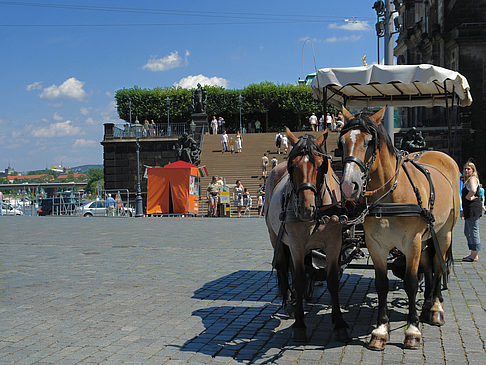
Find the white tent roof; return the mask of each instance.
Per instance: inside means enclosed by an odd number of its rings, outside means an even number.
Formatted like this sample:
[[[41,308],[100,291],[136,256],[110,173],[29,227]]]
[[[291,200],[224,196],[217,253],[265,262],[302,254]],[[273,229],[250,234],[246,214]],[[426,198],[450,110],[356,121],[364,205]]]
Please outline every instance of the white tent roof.
[[[311,85],[315,97],[322,101],[325,87],[326,91],[327,102],[339,107],[346,101],[346,106],[366,107],[391,106],[411,107],[420,106],[430,107],[437,106],[446,106],[446,96],[444,85],[447,91],[448,105],[452,106],[452,93],[454,92],[454,103],[463,106],[469,106],[472,102],[469,85],[467,79],[457,72],[429,64],[413,65],[375,65],[345,68],[324,68],[319,70]]]

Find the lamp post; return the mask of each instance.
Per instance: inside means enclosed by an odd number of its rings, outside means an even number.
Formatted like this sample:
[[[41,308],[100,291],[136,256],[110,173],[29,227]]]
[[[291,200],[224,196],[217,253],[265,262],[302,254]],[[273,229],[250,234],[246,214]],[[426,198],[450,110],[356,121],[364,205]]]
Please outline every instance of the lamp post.
[[[140,175],[140,145],[139,140],[137,135],[136,142],[136,146],[137,168],[137,184],[136,188],[135,209],[135,217],[142,217],[144,216],[143,211],[143,202],[141,194]]]
[[[242,132],[242,96],[240,93],[238,97],[239,103],[239,130],[241,134]]]
[[[167,135],[170,136],[171,136],[170,116],[170,102],[171,100],[169,96],[167,96],[166,100],[168,116],[168,120]]]
[[[131,97],[128,95],[126,95],[127,100],[128,98],[129,106],[129,123],[132,124],[132,114],[131,101]]]

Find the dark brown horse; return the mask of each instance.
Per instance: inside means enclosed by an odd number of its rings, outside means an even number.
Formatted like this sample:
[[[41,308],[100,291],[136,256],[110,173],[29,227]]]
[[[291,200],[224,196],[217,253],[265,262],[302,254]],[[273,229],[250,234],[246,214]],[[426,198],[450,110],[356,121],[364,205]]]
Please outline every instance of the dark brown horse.
[[[342,316],[339,304],[338,292],[339,286],[339,268],[338,261],[340,254],[342,239],[342,228],[335,214],[319,223],[317,219],[324,208],[333,206],[333,202],[338,202],[340,198],[339,181],[332,170],[324,149],[327,130],[317,138],[307,135],[298,138],[287,128],[287,136],[293,148],[289,155],[287,164],[282,163],[272,170],[266,183],[265,216],[271,242],[274,248],[274,256],[273,265],[277,272],[279,289],[283,299],[283,305],[285,309],[294,308],[291,304],[292,290],[289,285],[288,272],[292,272],[292,283],[295,293],[295,322],[293,326],[293,339],[306,342],[306,328],[304,320],[303,302],[306,285],[304,258],[314,249],[322,248],[327,256],[327,283],[332,303],[332,319],[336,336],[340,341],[348,340],[347,325]]]
[[[385,108],[376,113],[361,113],[354,116],[344,108],[345,124],[341,132],[339,141],[343,149],[343,175],[341,183],[342,194],[345,200],[366,203],[367,214],[364,222],[365,240],[375,268],[375,283],[379,301],[378,321],[377,328],[372,332],[369,347],[378,350],[383,349],[388,338],[389,322],[387,311],[388,280],[387,275],[387,260],[390,250],[397,249],[403,253],[406,259],[404,286],[409,302],[409,310],[405,333],[404,348],[416,348],[421,340],[416,305],[419,265],[425,276],[425,292],[421,319],[434,325],[442,325],[444,321],[444,314],[441,302],[441,279],[447,268],[446,262],[449,258],[453,227],[459,215],[460,204],[459,181],[459,170],[454,160],[446,154],[436,151],[429,151],[406,155],[395,150],[388,135],[381,123]]]

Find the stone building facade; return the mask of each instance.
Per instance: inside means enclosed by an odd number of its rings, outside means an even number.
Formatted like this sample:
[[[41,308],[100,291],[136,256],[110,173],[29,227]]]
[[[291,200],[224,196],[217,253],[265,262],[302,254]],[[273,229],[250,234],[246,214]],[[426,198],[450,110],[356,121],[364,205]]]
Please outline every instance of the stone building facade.
[[[486,0],[403,0],[400,9],[400,15],[402,19],[402,25],[394,52],[398,64],[413,64],[428,63],[457,71],[466,77],[470,85],[473,103],[469,108],[453,108],[451,112],[451,120],[454,130],[454,142],[461,153],[455,158],[460,165],[469,157],[473,157],[479,166],[479,172],[486,176],[486,160],[483,155],[485,150],[483,146],[486,139],[486,124],[483,117],[486,94]],[[415,110],[402,110],[403,127],[410,127],[415,125],[440,128],[447,126],[445,108],[414,108]]]

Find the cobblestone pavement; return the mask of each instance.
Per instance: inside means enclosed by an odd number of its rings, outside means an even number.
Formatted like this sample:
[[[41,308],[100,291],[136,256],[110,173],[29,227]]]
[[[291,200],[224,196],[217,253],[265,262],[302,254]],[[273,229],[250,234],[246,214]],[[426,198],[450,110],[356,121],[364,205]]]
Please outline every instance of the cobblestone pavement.
[[[390,275],[390,302],[391,339],[384,352],[373,352],[364,347],[376,319],[377,297],[374,290],[373,272],[369,270],[347,269],[342,278],[341,301],[353,340],[346,345],[335,341],[331,335],[330,302],[326,286],[316,287],[314,300],[306,305],[309,342],[304,345],[291,341],[290,326],[293,322],[281,316],[280,301],[277,295],[275,273],[271,272],[272,253],[263,219],[104,218],[42,217],[0,217],[0,364],[78,364],[93,363],[114,364],[127,363],[154,364],[201,363],[220,364],[249,363],[308,364],[312,363],[347,364],[485,364],[486,314],[485,255],[480,263],[463,263],[459,259],[468,252],[462,232],[463,223],[459,222],[454,233],[454,250],[456,261],[448,290],[444,292],[446,323],[442,328],[422,325],[423,342],[418,350],[403,350],[401,346],[405,322],[406,298],[401,282]],[[486,238],[486,220],[481,222],[481,235]]]

